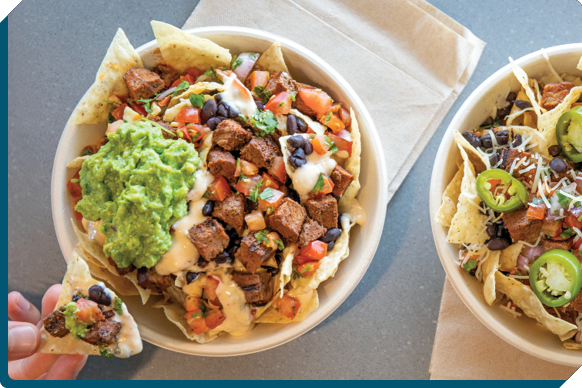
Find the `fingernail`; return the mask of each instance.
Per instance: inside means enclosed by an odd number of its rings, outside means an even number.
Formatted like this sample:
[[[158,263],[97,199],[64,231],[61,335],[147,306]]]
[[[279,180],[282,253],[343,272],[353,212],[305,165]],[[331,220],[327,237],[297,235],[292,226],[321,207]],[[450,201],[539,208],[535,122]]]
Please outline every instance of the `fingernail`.
[[[84,357],[77,365],[75,368],[73,375],[73,379],[75,380],[80,372],[83,368],[87,360],[87,357]]]
[[[19,293],[16,300],[16,303],[20,310],[26,311],[27,310],[30,308],[30,303]]]
[[[26,354],[30,353],[34,351],[36,347],[37,337],[36,333],[32,327],[28,326],[17,326],[8,329],[8,349],[9,353],[18,354]]]

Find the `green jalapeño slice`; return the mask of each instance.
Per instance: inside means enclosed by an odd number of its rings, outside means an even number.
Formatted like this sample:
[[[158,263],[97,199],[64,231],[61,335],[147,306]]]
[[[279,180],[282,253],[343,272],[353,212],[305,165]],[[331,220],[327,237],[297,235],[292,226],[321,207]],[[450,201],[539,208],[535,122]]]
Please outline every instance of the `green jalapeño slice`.
[[[562,148],[562,154],[574,163],[582,162],[582,106],[578,106],[564,113],[559,119],[556,126],[556,136],[559,144]]]
[[[476,189],[479,196],[487,206],[497,212],[504,213],[511,212],[517,210],[525,204],[528,203],[529,195],[524,185],[508,173],[503,170],[497,169],[491,169],[483,172],[476,178]]]
[[[563,250],[553,250],[545,253],[538,258],[532,265],[530,269],[529,279],[531,288],[542,303],[549,307],[557,307],[565,305],[577,297],[582,287],[582,270],[580,261],[570,252]]]

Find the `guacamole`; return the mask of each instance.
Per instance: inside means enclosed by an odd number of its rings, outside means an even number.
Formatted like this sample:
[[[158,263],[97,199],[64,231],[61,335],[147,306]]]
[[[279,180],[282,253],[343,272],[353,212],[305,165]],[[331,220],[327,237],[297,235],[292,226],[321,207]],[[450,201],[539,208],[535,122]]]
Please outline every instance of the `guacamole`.
[[[83,163],[79,178],[83,196],[75,208],[89,221],[103,221],[100,230],[106,237],[103,252],[114,260],[118,267],[125,268],[132,264],[137,267],[153,267],[171,246],[170,226],[187,213],[186,195],[195,183],[195,173],[200,160],[193,144],[180,140],[164,139],[160,127],[151,121],[144,120],[139,122],[121,124],[115,133],[108,134],[108,142],[94,155],[90,157]]]

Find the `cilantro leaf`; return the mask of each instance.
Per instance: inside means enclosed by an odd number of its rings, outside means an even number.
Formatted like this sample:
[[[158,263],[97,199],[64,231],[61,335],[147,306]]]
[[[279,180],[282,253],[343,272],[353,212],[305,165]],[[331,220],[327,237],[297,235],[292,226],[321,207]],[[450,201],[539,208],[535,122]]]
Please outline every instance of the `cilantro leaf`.
[[[335,144],[328,136],[324,136],[324,140],[325,144],[329,147],[329,150],[328,151],[332,153],[332,154],[338,151],[338,147]]]
[[[276,239],[276,242],[278,246],[279,251],[280,250],[284,250],[285,248],[285,246],[282,240],[280,239]]]
[[[259,196],[259,198],[263,200],[267,200],[273,197],[274,194],[271,188],[267,187]]]
[[[474,259],[470,259],[467,263],[465,263],[461,266],[467,271],[465,272],[469,273],[478,265],[478,261]]]
[[[269,241],[266,237],[266,235],[270,232],[266,229],[264,229],[260,231],[255,233],[254,236],[257,241],[263,243],[263,242],[268,244],[269,242]]]
[[[572,236],[576,235],[576,232],[571,229],[572,228],[568,228],[564,230],[560,235],[561,238],[568,238]]]
[[[123,302],[120,298],[116,296],[115,298],[114,305],[114,309],[118,315],[123,315],[123,310],[122,305],[123,307]]]
[[[237,55],[234,55],[231,61],[231,63],[230,65],[232,70],[234,70],[238,67],[243,63],[243,59],[238,57]]]
[[[218,81],[218,76],[214,67],[211,67],[211,69],[207,71],[204,72],[205,75],[212,78],[213,81]]]
[[[320,173],[320,174],[316,183],[316,184],[312,190],[312,193],[317,195],[323,189],[324,185],[324,178],[323,173]]]
[[[267,110],[262,112],[257,109],[254,115],[250,116],[250,122],[257,136],[265,137],[265,136],[273,134],[278,123],[274,115],[271,111]]]
[[[177,87],[175,91],[172,94],[172,98],[176,96],[181,92],[186,90],[190,87],[190,83],[187,81],[182,81]]]
[[[251,53],[250,55],[249,53],[249,58],[253,59],[251,60],[256,60],[257,58],[255,54]]]
[[[263,178],[256,183],[254,188],[250,191],[250,195],[246,197],[254,202],[257,202],[259,198],[260,193],[260,189],[262,185],[263,181]]]
[[[269,100],[272,95],[272,92],[268,91],[265,90],[265,87],[261,86],[255,86],[253,90],[265,105]]]
[[[571,200],[572,199],[563,194],[561,190],[559,190],[555,192],[558,197],[558,203],[564,208],[566,208]]]
[[[296,269],[293,269],[293,275],[292,273],[293,279],[294,280],[299,279],[301,276],[297,271]]]
[[[188,97],[193,107],[197,108],[201,108],[203,106],[204,102],[205,99],[203,95],[199,95],[195,93],[194,93]]]
[[[101,345],[100,344],[99,349],[100,355],[104,358],[110,358],[114,357],[114,354],[109,351],[109,350],[105,348]]]

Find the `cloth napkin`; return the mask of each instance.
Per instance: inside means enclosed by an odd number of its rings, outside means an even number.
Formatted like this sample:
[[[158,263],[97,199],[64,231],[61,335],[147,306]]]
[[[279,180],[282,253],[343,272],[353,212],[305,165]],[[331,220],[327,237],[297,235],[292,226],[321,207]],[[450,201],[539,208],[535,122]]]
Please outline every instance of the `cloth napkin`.
[[[543,380],[567,380],[576,372],[577,368],[562,366],[539,359],[521,351],[499,338],[481,323],[462,302],[447,279],[445,283],[430,368],[431,379],[475,379],[486,380],[490,379]]]
[[[474,71],[485,44],[465,28],[423,0],[393,0],[389,1],[367,0],[356,1],[344,0],[247,0],[243,2],[228,0],[201,0],[183,28],[207,26],[239,26],[261,29],[290,39],[306,47],[324,59],[348,81],[363,101],[374,121],[383,145],[388,171],[388,192],[390,199],[398,188]]]

